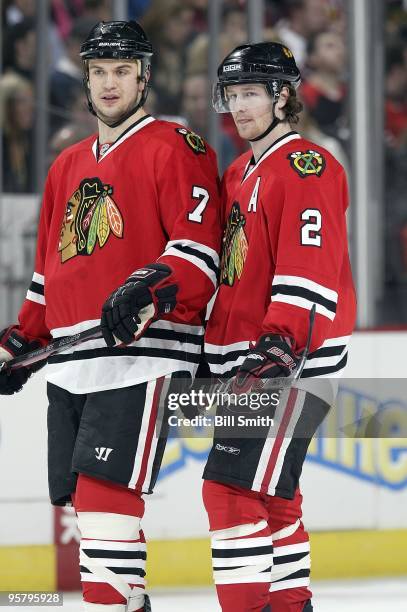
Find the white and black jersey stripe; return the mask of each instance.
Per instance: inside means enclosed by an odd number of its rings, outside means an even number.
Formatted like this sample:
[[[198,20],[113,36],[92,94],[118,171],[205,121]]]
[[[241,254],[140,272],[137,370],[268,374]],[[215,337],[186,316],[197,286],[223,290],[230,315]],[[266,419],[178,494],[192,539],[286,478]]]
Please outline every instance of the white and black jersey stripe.
[[[45,300],[44,291],[44,276],[38,273],[34,272],[31,284],[27,292],[26,298],[31,301],[44,305],[46,304]]]
[[[215,250],[205,245],[186,239],[174,240],[167,243],[163,256],[175,256],[186,260],[198,267],[203,272],[207,275],[216,288],[218,283],[219,269],[219,255]]]
[[[338,298],[337,292],[320,284],[303,277],[276,275],[273,280],[271,302],[281,302],[297,306],[309,310],[316,304],[316,312],[324,316],[333,321],[335,317]]]
[[[309,354],[302,373],[302,378],[321,377],[330,377],[335,378],[341,375],[347,363],[348,347],[351,335],[327,339],[317,350]]]
[[[209,343],[205,343],[205,356],[212,374],[223,377],[229,377],[234,375],[237,369],[243,362],[249,350],[250,343],[248,340],[227,345],[221,346]]]
[[[347,348],[351,336],[340,337],[327,339],[317,350],[309,354],[303,370],[301,378],[320,377],[331,377],[335,378],[341,376],[346,365],[347,361]],[[252,341],[244,341],[222,346],[205,343],[205,356],[212,374],[216,376],[228,378],[235,375],[238,368],[243,362],[249,350],[250,345],[254,340]]]
[[[108,348],[103,339],[91,340],[54,356],[49,359],[47,370],[47,380],[73,393],[88,393],[116,388],[122,388],[158,378],[177,371],[186,371],[194,375],[199,364],[203,341],[203,327],[160,320],[155,322],[147,329],[142,338],[127,346]],[[98,320],[90,320],[71,327],[60,328],[52,330],[53,337],[71,336],[99,324]]]
[[[164,321],[157,321],[148,328],[140,339],[131,344],[119,348],[113,347],[107,347],[103,339],[93,340],[83,343],[72,350],[63,352],[51,358],[49,363],[61,363],[69,361],[91,359],[100,357],[129,356],[140,357],[138,356],[186,360],[198,363],[202,345],[202,334],[189,332],[184,329],[177,329],[190,327]]]

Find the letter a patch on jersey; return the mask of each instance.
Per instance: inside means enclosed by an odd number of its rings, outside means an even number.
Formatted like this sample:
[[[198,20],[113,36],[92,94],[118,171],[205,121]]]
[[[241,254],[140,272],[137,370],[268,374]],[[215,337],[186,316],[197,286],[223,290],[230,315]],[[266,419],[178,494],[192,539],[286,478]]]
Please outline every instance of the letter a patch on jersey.
[[[261,179],[260,175],[257,179],[256,183],[249,202],[248,207],[248,212],[256,212],[257,210],[257,205],[259,189]]]
[[[321,177],[326,165],[325,159],[319,152],[312,150],[308,150],[306,151],[299,151],[291,153],[286,158],[290,160],[291,166],[301,178],[305,178],[311,176]]]
[[[233,286],[236,276],[239,280],[242,274],[248,250],[248,241],[244,229],[246,222],[244,215],[241,213],[239,204],[234,202],[229,216],[224,235],[221,261],[220,282],[229,286]]]

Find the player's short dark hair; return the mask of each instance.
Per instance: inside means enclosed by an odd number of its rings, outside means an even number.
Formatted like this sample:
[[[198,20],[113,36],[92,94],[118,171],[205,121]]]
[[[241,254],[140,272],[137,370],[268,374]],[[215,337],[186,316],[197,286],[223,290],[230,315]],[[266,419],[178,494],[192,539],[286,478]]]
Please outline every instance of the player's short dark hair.
[[[298,99],[296,90],[292,84],[285,83],[284,86],[288,87],[289,95],[286,104],[283,109],[285,113],[285,121],[291,124],[297,124],[299,120],[299,115],[303,109],[303,103]]]

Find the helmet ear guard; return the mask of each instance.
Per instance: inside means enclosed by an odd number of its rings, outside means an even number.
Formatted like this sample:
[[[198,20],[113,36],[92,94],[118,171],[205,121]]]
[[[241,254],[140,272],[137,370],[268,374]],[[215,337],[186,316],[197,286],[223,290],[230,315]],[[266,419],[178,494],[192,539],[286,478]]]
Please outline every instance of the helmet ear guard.
[[[274,79],[271,81],[267,82],[266,87],[267,90],[269,94],[273,99],[273,100],[277,100],[280,96],[281,90],[284,85],[284,83],[285,82]]]

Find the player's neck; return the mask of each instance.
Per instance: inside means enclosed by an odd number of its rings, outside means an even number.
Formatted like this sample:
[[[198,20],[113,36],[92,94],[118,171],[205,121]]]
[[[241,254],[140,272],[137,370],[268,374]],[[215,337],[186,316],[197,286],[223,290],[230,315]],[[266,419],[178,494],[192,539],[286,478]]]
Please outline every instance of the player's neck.
[[[124,131],[128,129],[131,125],[135,123],[147,114],[143,108],[140,108],[135,114],[130,116],[127,120],[115,128],[112,128],[103,123],[102,121],[98,120],[99,144],[111,143],[116,141]]]
[[[292,131],[290,124],[286,123],[280,123],[267,135],[262,139],[258,141],[250,143],[256,163],[266,150],[277,140],[286,134]]]

